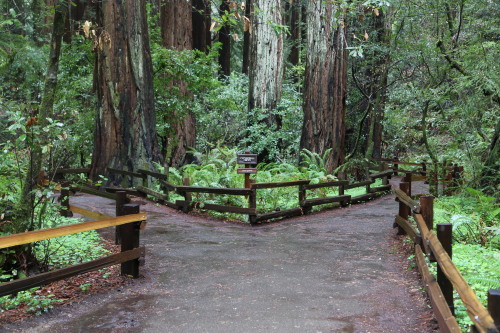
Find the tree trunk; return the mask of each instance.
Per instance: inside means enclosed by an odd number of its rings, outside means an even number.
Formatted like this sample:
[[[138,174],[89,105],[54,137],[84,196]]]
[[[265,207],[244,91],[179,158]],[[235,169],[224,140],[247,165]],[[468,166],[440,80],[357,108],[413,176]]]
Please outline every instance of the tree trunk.
[[[242,73],[247,74],[248,74],[249,68],[250,49],[250,45],[251,29],[247,29],[244,31],[243,52]],[[251,16],[251,12],[252,0],[246,0],[245,3],[245,15],[247,19],[251,21],[252,20]]]
[[[500,176],[499,174],[500,168],[500,120],[499,118],[496,125],[494,134],[492,138],[488,155],[483,167],[481,177],[481,185],[485,193],[491,195],[496,195],[498,200],[498,187],[500,183]]]
[[[203,52],[208,53],[208,51],[211,46],[211,34],[210,30],[211,20],[211,6],[210,1],[206,0],[193,0],[192,21],[192,32],[193,48]]]
[[[96,61],[95,82],[98,98],[98,106],[90,177],[97,179],[99,175],[107,175],[110,182],[116,185],[120,184],[123,177],[120,175],[107,173],[107,167],[133,171],[142,168],[153,169],[153,161],[161,161],[156,139],[156,119],[154,107],[152,68],[145,8],[145,0],[127,1],[109,0],[96,3],[96,16],[98,27],[98,45],[96,49]]]
[[[192,9],[190,1],[175,1],[175,2],[164,0],[161,9],[161,20],[162,44],[167,48],[180,51],[185,50],[191,50],[193,46],[193,40]],[[196,141],[195,120],[193,114],[188,110],[176,110],[166,116],[167,123],[170,124],[170,131],[168,137],[163,139],[162,152],[166,162],[169,166],[178,167],[186,163],[187,152],[190,147],[195,147]],[[180,97],[190,98],[190,94],[186,82],[175,80],[172,84],[178,87]]]
[[[289,61],[293,66],[297,66],[300,62],[300,57],[301,35],[301,22],[300,20],[301,8],[302,10],[300,1],[294,1],[291,5],[291,11],[290,28],[291,36],[290,34],[291,44],[291,49],[289,57]]]
[[[221,44],[221,48],[219,52],[220,75],[228,77],[231,73],[231,32],[229,22],[226,22],[223,26],[218,33],[218,40]],[[229,12],[229,6],[230,2],[226,0],[222,0],[220,7],[220,12],[222,16]]]
[[[307,50],[303,108],[304,114],[301,142],[301,147],[322,155],[328,148],[334,148],[331,154],[327,159],[325,165],[328,172],[332,172],[334,168],[343,163],[345,154],[344,150],[345,134],[345,111],[347,68],[347,57],[345,35],[345,30],[340,22],[336,20],[337,12],[341,9],[332,3],[309,1],[307,13]]]
[[[284,63],[283,45],[284,39],[284,34],[275,27],[283,26],[283,22],[281,13],[280,0],[255,0],[254,6],[253,10],[259,9],[259,13],[252,15],[252,34],[250,40],[249,85],[249,95],[248,102],[249,112],[264,112],[267,114],[265,120],[268,126],[277,130],[281,129],[281,117],[275,114],[276,107],[281,98],[283,77]],[[268,153],[267,149],[260,153],[260,160],[267,158]]]

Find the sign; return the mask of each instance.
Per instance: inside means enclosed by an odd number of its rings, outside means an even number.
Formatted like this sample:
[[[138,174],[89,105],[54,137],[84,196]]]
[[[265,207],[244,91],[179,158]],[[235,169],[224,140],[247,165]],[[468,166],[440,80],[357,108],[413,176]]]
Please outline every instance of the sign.
[[[238,168],[237,171],[238,174],[255,174],[257,173],[257,169],[255,168]]]
[[[257,154],[238,154],[237,156],[237,160],[238,164],[254,165],[258,164],[257,161]]]

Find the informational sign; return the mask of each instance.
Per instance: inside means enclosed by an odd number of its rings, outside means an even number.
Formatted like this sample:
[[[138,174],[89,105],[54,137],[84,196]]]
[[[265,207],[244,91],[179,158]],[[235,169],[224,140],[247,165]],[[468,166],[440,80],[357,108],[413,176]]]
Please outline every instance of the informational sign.
[[[255,174],[257,173],[257,169],[255,168],[238,168],[237,171],[238,174]]]
[[[257,162],[257,154],[238,154],[237,156],[238,164],[253,165],[259,164]]]

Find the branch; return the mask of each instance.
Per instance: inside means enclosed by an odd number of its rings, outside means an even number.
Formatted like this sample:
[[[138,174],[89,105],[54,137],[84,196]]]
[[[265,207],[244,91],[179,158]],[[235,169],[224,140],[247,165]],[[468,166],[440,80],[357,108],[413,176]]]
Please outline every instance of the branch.
[[[467,71],[459,64],[454,60],[447,54],[446,50],[442,41],[438,41],[436,45],[449,63],[451,67],[455,69],[461,73],[466,76],[468,75]]]

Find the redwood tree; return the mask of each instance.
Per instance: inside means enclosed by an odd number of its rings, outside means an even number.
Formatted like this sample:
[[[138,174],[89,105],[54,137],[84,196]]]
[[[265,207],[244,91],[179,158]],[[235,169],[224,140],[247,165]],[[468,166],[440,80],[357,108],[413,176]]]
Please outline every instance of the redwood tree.
[[[170,1],[164,0],[161,7],[160,15],[162,38],[162,43],[164,47],[179,51],[193,49],[193,39],[192,8],[191,1]],[[195,119],[190,110],[177,110],[167,114],[165,120],[170,126],[170,130],[167,136],[162,139],[162,144],[163,154],[169,166],[178,167],[185,163],[188,149],[195,146],[196,142]],[[189,98],[189,91],[186,83],[180,80],[173,80],[170,84],[177,86],[180,97]]]
[[[211,47],[211,33],[210,29],[211,23],[211,4],[209,0],[193,0],[192,21],[192,29],[193,49],[199,50],[203,52],[208,52],[209,47]]]
[[[156,141],[156,120],[154,106],[152,68],[145,8],[145,0],[127,1],[110,0],[96,2],[96,20],[98,25],[97,34],[95,82],[98,98],[98,106],[91,169],[91,177],[96,178],[101,174],[107,174],[106,168],[110,167],[132,171],[141,168],[153,168],[152,162],[161,160]],[[118,185],[123,177],[115,174],[108,174],[109,180]]]
[[[345,30],[337,12],[341,9],[332,2],[323,2],[309,1],[307,11],[307,50],[303,107],[304,117],[301,140],[301,147],[322,155],[329,148],[333,149],[325,164],[328,171],[332,172],[335,167],[342,163],[344,158],[346,85],[347,77],[347,57],[345,37]]]

